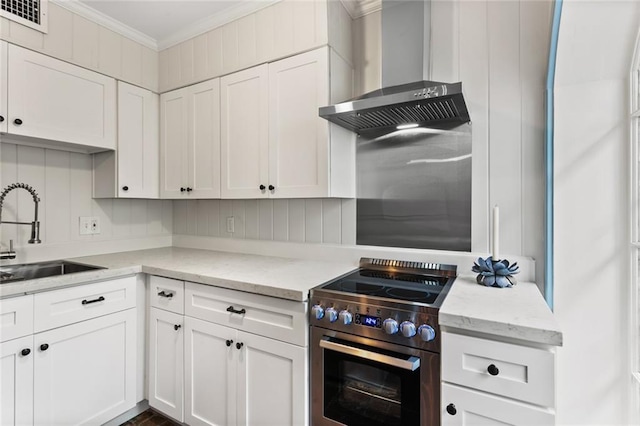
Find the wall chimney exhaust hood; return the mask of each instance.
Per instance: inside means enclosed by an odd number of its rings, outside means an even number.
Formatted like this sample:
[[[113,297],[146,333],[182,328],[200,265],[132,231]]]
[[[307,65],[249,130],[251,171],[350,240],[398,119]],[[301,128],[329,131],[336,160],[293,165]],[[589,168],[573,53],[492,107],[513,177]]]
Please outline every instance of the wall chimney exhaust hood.
[[[346,102],[330,106],[319,108],[319,116],[359,134],[381,133],[414,126],[442,129],[452,128],[471,120],[462,93],[462,83],[446,83],[429,81],[430,59],[430,2],[410,0],[382,0],[382,88]]]

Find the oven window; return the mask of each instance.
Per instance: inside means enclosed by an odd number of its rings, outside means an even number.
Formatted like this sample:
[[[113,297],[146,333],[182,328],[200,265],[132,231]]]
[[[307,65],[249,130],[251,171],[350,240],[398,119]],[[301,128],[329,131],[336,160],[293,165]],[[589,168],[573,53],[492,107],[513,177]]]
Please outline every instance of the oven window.
[[[412,371],[325,349],[324,354],[324,413],[325,417],[349,426],[411,426],[420,424],[420,369]]]

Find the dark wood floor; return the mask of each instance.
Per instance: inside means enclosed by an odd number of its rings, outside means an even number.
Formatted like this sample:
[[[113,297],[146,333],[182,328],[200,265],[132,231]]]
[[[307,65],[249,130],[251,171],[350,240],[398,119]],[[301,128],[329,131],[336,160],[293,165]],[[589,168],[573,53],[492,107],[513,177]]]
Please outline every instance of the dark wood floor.
[[[121,426],[179,426],[180,424],[156,412],[151,409],[147,409],[147,410],[130,420],[122,424]]]

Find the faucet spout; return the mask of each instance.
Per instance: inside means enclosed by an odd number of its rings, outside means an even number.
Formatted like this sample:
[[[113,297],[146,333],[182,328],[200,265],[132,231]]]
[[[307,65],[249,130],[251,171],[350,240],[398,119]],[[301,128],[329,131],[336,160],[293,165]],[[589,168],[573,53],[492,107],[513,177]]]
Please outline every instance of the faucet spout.
[[[7,186],[0,194],[0,225],[3,223],[24,224],[31,225],[31,236],[27,243],[33,244],[37,244],[41,243],[39,236],[40,224],[38,220],[38,203],[41,201],[35,189],[29,185],[22,183],[15,183]],[[20,189],[18,188],[24,189],[32,195],[34,203],[34,218],[32,222],[3,222],[1,219],[4,200],[8,193],[15,189]]]

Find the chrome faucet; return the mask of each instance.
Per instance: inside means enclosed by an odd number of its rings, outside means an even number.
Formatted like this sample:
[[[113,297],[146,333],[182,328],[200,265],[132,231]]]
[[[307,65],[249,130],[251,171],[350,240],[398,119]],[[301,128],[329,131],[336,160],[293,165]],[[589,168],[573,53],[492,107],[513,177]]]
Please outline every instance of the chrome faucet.
[[[29,185],[22,183],[15,183],[7,186],[0,194],[0,224],[31,225],[31,237],[28,241],[29,244],[38,244],[42,242],[39,237],[40,223],[38,220],[38,203],[41,201],[36,191]],[[25,189],[32,195],[34,203],[34,218],[32,222],[4,221],[1,220],[2,216],[2,210],[5,197],[11,191],[19,188]],[[16,255],[15,251],[13,249],[13,241],[11,239],[10,244],[9,251],[5,252],[0,252],[0,259],[15,259]]]

